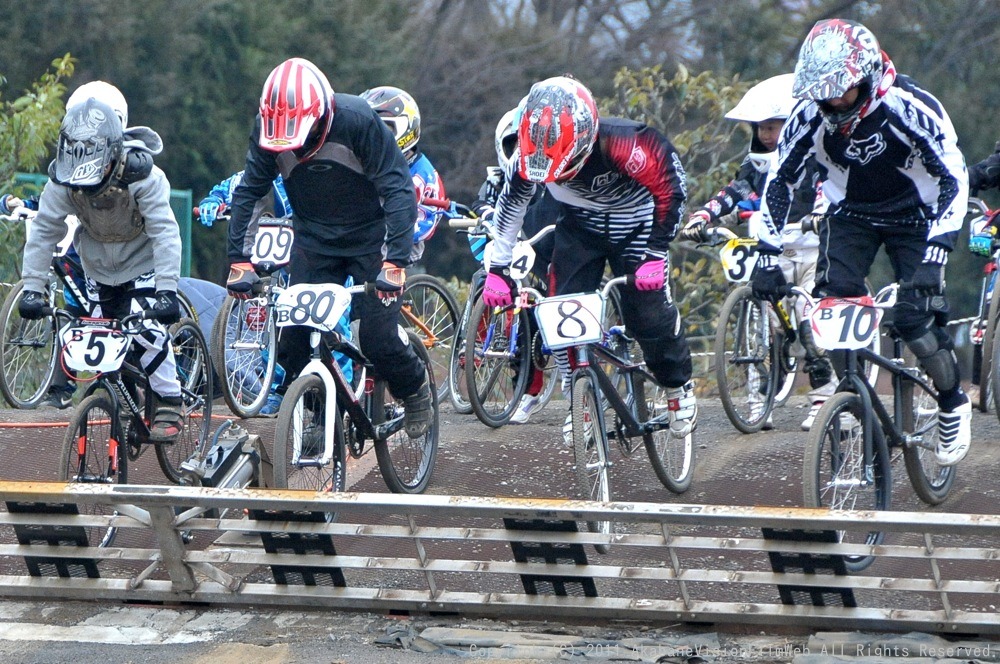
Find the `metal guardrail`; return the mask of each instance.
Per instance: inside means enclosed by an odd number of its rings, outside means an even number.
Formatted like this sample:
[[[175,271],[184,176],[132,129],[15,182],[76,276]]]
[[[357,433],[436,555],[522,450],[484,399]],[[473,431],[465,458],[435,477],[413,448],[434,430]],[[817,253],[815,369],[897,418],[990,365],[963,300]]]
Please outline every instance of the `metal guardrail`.
[[[164,601],[525,616],[607,618],[698,622],[776,624],[871,629],[1000,634],[998,613],[1000,516],[914,513],[841,513],[810,509],[438,496],[219,489],[129,485],[105,486],[0,481],[0,499],[8,508],[0,517],[0,595],[8,597]],[[886,530],[888,544],[872,547],[803,540],[835,530]],[[80,547],[84,527],[119,526],[115,547]],[[840,555],[871,553],[879,558],[863,574],[844,574]],[[576,530],[581,521],[615,519],[617,532],[609,537]],[[57,512],[96,507],[107,506],[88,516]],[[595,554],[592,544],[610,544],[609,554]],[[324,521],[326,512],[337,513],[334,523]]]

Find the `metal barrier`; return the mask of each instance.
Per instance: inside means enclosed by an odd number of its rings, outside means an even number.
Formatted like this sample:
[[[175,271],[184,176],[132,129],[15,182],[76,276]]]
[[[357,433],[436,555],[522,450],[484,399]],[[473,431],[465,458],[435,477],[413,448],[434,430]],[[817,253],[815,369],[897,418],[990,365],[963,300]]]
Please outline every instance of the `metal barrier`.
[[[105,486],[52,483],[0,482],[0,498],[8,511],[0,513],[0,595],[19,598],[131,600],[462,613],[500,616],[625,619],[797,625],[871,629],[1000,634],[997,607],[1000,516],[887,512],[854,514],[805,509],[468,497],[190,488],[170,486]],[[875,546],[837,544],[835,531],[887,531],[886,544]],[[87,528],[119,527],[114,547],[87,547]],[[875,554],[879,559],[864,573],[846,574],[842,554]],[[610,536],[578,531],[578,523],[614,519],[617,532]],[[611,545],[608,554],[595,554],[593,544]]]

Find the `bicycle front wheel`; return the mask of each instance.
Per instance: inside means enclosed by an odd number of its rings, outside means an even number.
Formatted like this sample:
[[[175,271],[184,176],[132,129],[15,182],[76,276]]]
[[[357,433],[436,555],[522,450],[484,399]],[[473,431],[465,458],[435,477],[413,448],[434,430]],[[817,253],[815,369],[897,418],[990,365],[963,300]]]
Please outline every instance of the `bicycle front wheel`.
[[[18,311],[18,304],[23,293],[23,281],[18,281],[7,295],[0,310],[0,383],[0,391],[11,406],[20,409],[34,408],[44,396],[51,382],[56,366],[58,342],[55,336],[55,324],[50,316],[35,321],[22,319]],[[55,291],[56,306],[63,306],[61,291]]]
[[[127,483],[127,456],[123,447],[124,441],[119,444],[114,428],[115,410],[109,398],[102,394],[92,394],[78,405],[70,419],[63,441],[59,477],[61,481],[88,484],[106,485]],[[90,546],[106,547],[111,545],[117,532],[117,527],[84,526]],[[99,505],[80,505],[81,514],[103,517],[107,513],[104,507]]]
[[[643,435],[643,441],[652,466],[658,478],[667,489],[676,494],[682,494],[690,487],[694,468],[695,430],[682,437],[675,436],[666,425],[669,423],[668,402],[665,388],[646,381],[639,381],[636,398],[638,420],[644,423],[658,418],[666,427]]]
[[[438,391],[439,402],[447,398],[449,390],[448,374],[456,332],[459,323],[460,311],[456,300],[445,282],[429,274],[417,274],[407,279],[403,297],[401,320],[406,329],[415,333],[428,352]]]
[[[181,464],[206,445],[211,433],[211,416],[214,385],[211,359],[208,346],[199,325],[193,319],[185,318],[169,327],[169,331],[177,376],[181,386],[183,429],[173,444],[155,444],[157,461],[163,473],[172,482],[180,484],[183,478]]]
[[[220,378],[223,397],[233,413],[242,418],[248,418],[256,415],[266,402],[274,376],[277,350],[276,333],[273,311],[265,297],[237,299],[227,295],[212,327],[211,351],[214,366]]]
[[[414,333],[408,332],[409,340],[425,368],[426,377],[431,394],[432,413],[427,430],[421,437],[410,438],[404,430],[400,429],[385,439],[375,441],[374,445],[380,471],[390,491],[397,493],[422,493],[428,485],[435,465],[439,434],[439,417],[436,385],[426,350]],[[373,396],[371,417],[373,424],[378,425],[404,416],[403,400],[393,398],[384,380],[377,379]]]
[[[1000,325],[994,331],[992,347],[992,359],[989,374],[989,382],[992,386],[992,397],[995,415],[1000,419]]]
[[[771,350],[769,319],[765,303],[753,297],[750,287],[745,286],[732,291],[723,304],[714,345],[716,377],[723,407],[732,424],[743,433],[758,432],[764,425],[773,405],[775,390],[773,371],[773,354]]]
[[[589,501],[610,502],[611,496],[609,469],[608,443],[603,418],[601,399],[593,379],[587,371],[579,371],[573,376],[571,387],[572,440],[575,464],[575,473],[578,491],[582,498]],[[586,526],[589,531],[606,535],[610,538],[614,527],[611,521],[587,521]],[[608,553],[610,544],[595,544],[595,549],[600,553]]]
[[[469,400],[476,415],[486,425],[495,428],[505,425],[509,421],[526,390],[531,358],[531,342],[526,310],[515,314],[511,308],[495,313],[481,298],[475,303],[466,331],[465,369]]]
[[[912,381],[904,381],[901,392],[902,412],[903,416],[902,431],[909,439],[903,449],[903,454],[906,470],[915,493],[926,503],[932,505],[940,504],[947,498],[956,477],[956,466],[942,466],[937,463],[935,451],[938,439],[937,419],[939,410],[936,397],[922,386]]]
[[[871,477],[866,471],[864,455],[864,437],[865,415],[861,398],[853,393],[840,392],[828,399],[820,410],[808,435],[804,457],[803,488],[805,507],[851,511],[888,510],[891,502],[891,476],[888,452],[879,421],[872,415],[872,425],[870,433],[873,438],[874,457]],[[837,534],[840,542],[856,544],[877,545],[884,540],[884,531],[842,531]],[[875,559],[870,555],[846,555],[844,559],[847,570],[854,572],[867,568]]]
[[[325,383],[319,375],[307,374],[296,379],[288,389],[281,405],[276,422],[273,455],[273,475],[276,488],[302,489],[315,491],[342,492],[346,490],[346,446],[343,423],[337,410],[327,413],[327,392]],[[324,462],[326,447],[326,437],[329,426],[333,426],[333,449],[330,459]]]

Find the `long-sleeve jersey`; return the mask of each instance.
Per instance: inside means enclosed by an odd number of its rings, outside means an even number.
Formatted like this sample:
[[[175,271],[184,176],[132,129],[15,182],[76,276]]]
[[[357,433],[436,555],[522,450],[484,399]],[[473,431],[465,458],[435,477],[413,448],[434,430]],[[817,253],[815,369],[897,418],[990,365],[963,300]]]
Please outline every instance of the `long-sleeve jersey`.
[[[562,203],[565,214],[579,228],[600,236],[610,244],[640,248],[651,257],[661,258],[665,256],[683,213],[686,191],[685,173],[676,150],[664,135],[651,127],[630,120],[602,117],[594,149],[581,170],[569,180],[546,185],[553,198]],[[515,152],[498,199],[495,217],[497,231],[493,252],[493,263],[499,265],[510,263],[512,248],[537,185],[524,179],[517,173]]]
[[[758,230],[758,239],[776,249],[781,249],[780,231],[786,222],[793,188],[802,176],[806,161],[811,154],[827,170],[822,192],[830,202],[829,214],[852,218],[883,226],[927,226],[927,241],[952,250],[967,211],[968,179],[964,158],[958,147],[956,133],[948,115],[938,100],[904,76],[899,75],[847,138],[840,132],[827,132],[816,102],[799,102],[785,125],[778,145],[779,159],[769,175],[762,205],[762,222]]]
[[[54,246],[66,236],[65,218],[74,214],[81,224],[73,241],[86,274],[99,283],[113,286],[128,282],[151,270],[155,271],[156,290],[176,291],[180,274],[182,247],[178,225],[170,205],[170,184],[164,172],[154,165],[148,177],[126,185],[113,183],[101,194],[91,195],[49,180],[42,191],[30,238],[25,243],[22,274],[26,290],[45,291]],[[148,127],[134,127],[125,130],[125,143],[128,149],[141,150],[155,156],[163,149],[160,137]]]
[[[338,93],[334,95],[335,113],[326,141],[310,159],[301,162],[292,151],[276,153],[259,148],[260,118],[258,113],[250,139],[243,180],[234,192],[227,253],[231,261],[246,261],[251,253],[257,228],[251,217],[255,204],[268,193],[276,176],[281,173],[292,209],[296,244],[313,253],[334,257],[357,256],[382,251],[385,259],[398,265],[408,265],[413,239],[413,228],[416,215],[416,196],[406,160],[396,144],[393,134],[367,102],[357,96]]]
[[[259,201],[255,209],[254,218],[265,212],[271,212],[276,217],[283,217],[291,215],[292,211],[281,175],[273,181],[273,196],[266,196]],[[234,192],[243,179],[244,171],[241,170],[217,184],[210,191],[208,196],[213,196],[224,202],[226,206],[231,206]]]

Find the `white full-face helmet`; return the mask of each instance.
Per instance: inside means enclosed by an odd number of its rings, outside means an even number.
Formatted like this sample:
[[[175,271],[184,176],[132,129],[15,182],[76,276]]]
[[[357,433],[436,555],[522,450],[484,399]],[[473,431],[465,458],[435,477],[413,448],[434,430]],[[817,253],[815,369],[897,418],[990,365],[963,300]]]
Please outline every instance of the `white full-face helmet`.
[[[798,100],[792,94],[795,74],[789,73],[772,77],[758,83],[749,89],[735,107],[724,115],[726,119],[749,122],[752,127],[751,144],[748,157],[758,172],[766,172],[771,165],[772,153],[759,141],[757,133],[757,124],[772,119],[787,120]]]
[[[73,92],[65,104],[67,109],[84,102],[89,98],[94,98],[110,107],[120,119],[123,129],[128,126],[128,106],[125,98],[118,88],[111,84],[101,80],[97,80],[82,85]]]

